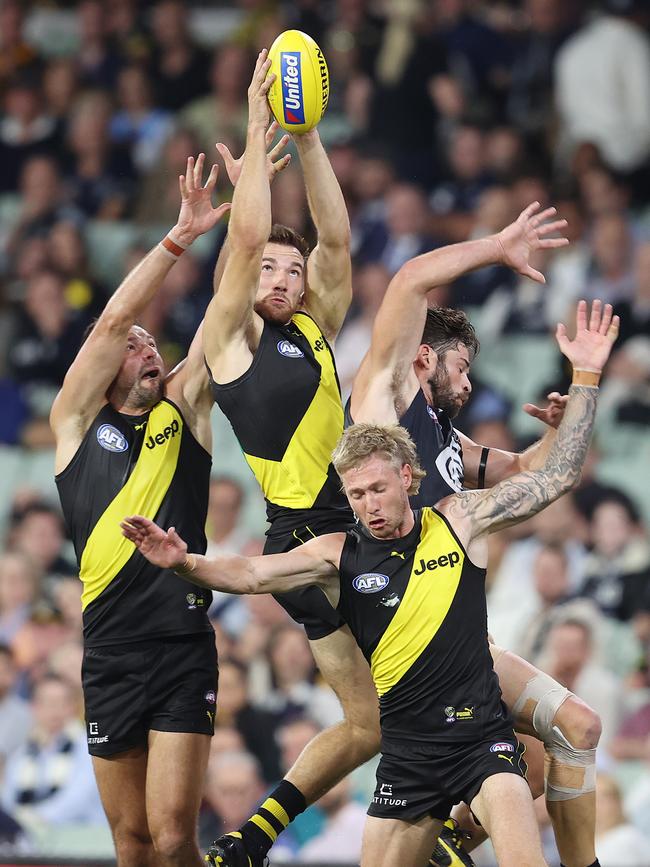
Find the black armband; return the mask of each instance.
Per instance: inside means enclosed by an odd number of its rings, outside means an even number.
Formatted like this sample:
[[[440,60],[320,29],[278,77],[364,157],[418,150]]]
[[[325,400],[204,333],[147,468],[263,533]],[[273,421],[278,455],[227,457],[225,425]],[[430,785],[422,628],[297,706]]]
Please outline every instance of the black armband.
[[[485,480],[486,468],[488,457],[490,449],[484,446],[482,449],[478,472],[478,488],[480,489],[485,488]]]

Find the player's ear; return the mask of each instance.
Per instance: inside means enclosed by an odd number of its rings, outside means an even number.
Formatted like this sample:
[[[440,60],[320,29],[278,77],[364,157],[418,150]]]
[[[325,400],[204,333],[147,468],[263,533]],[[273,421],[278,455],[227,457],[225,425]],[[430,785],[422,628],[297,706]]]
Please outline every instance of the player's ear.
[[[437,364],[437,354],[429,344],[421,344],[418,349],[415,360],[415,364],[422,369],[427,370],[434,370]]]
[[[401,471],[402,484],[407,492],[410,490],[412,483],[412,467],[408,464],[403,464]]]

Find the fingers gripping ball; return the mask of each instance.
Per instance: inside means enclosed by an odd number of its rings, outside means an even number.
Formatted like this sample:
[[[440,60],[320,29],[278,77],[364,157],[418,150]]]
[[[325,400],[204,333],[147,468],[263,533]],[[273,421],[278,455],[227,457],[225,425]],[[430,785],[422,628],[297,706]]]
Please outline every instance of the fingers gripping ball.
[[[288,30],[278,36],[268,52],[271,63],[270,73],[275,73],[276,79],[269,90],[268,99],[272,112],[280,126],[289,132],[301,134],[307,132],[317,126],[326,110],[329,94],[329,76],[327,66],[322,52],[314,40],[306,34],[297,30]]]

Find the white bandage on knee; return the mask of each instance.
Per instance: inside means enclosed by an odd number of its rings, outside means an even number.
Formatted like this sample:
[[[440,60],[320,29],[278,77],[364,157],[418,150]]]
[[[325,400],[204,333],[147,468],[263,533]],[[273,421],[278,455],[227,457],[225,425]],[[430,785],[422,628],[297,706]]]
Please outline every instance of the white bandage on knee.
[[[596,748],[578,749],[570,744],[558,727],[553,726],[553,739],[551,744],[545,743],[546,750],[550,759],[547,777],[545,783],[547,801],[564,801],[576,798],[595,790],[596,778]]]
[[[545,745],[552,739],[553,720],[559,708],[570,694],[568,690],[548,675],[538,671],[535,676],[528,681],[513,707],[512,711],[515,721],[520,714],[531,720],[535,731]]]
[[[523,714],[526,718],[531,718],[534,729],[543,743],[549,759],[548,772],[545,783],[547,801],[563,801],[575,798],[595,790],[595,749],[578,749],[572,746],[558,727],[553,725],[553,721],[560,707],[571,694],[568,690],[548,675],[538,672],[527,684],[513,707],[513,715]]]

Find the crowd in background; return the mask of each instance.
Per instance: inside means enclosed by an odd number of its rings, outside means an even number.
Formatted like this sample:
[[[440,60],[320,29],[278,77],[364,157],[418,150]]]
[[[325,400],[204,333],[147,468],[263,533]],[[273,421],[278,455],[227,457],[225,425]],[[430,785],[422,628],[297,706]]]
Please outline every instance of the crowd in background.
[[[473,370],[474,396],[458,420],[459,429],[484,445],[520,450],[543,432],[519,407],[569,383],[552,337],[557,320],[570,324],[577,298],[610,301],[621,318],[621,335],[603,382],[594,444],[580,488],[525,524],[491,537],[489,621],[495,639],[553,675],[602,714],[603,734],[599,756],[597,848],[603,867],[650,864],[650,737],[650,11],[646,2],[559,0],[383,0],[248,0],[219,4],[87,0],[77,3],[0,1],[0,521],[5,531],[0,556],[0,850],[103,854],[112,851],[87,754],[80,690],[81,642],[80,582],[53,489],[49,409],[86,327],[122,278],[177,219],[179,178],[189,155],[203,151],[215,161],[217,140],[241,154],[246,128],[246,91],[256,52],[289,26],[305,30],[319,41],[329,65],[331,89],[329,109],[319,129],[347,201],[352,229],[354,302],[335,349],[344,394],[368,346],[373,320],[390,278],[407,259],[437,246],[495,233],[533,200],[554,205],[569,222],[570,248],[540,252],[533,266],[546,273],[542,286],[495,265],[432,292],[431,302],[467,308],[483,343]],[[303,632],[270,597],[219,597],[211,609],[221,661],[217,722],[199,827],[202,844],[240,824],[316,732],[341,718],[337,700],[320,681]],[[364,815],[373,786],[373,767],[365,767],[293,822],[271,853],[279,860],[355,862]],[[214,467],[208,527],[209,552],[260,553],[265,528],[259,495],[224,422],[215,411]],[[179,259],[141,323],[156,336],[168,366],[184,356],[212,292],[212,271],[224,235],[219,228]],[[273,218],[314,239],[297,159],[273,183]],[[548,819],[540,805],[539,816],[554,864]],[[225,201],[232,195],[222,170],[217,193]]]

